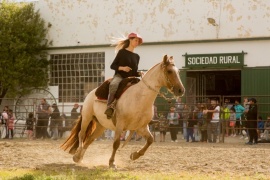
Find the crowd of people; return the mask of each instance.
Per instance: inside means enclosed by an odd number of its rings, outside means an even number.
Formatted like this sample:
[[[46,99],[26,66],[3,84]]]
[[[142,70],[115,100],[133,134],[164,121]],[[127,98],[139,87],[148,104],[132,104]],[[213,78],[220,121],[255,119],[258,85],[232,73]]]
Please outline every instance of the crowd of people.
[[[257,100],[254,98],[245,98],[242,105],[238,99],[235,99],[234,103],[231,103],[230,99],[226,98],[222,104],[219,100],[215,98],[208,99],[206,102],[202,102],[191,105],[183,103],[181,98],[178,98],[173,106],[171,106],[168,113],[160,113],[159,118],[158,116],[159,123],[156,127],[160,134],[160,142],[164,142],[166,132],[170,132],[171,142],[178,142],[177,138],[177,134],[181,132],[186,142],[199,142],[215,143],[221,141],[222,131],[224,129],[224,137],[237,137],[244,138],[247,140],[246,144],[250,145],[257,144],[259,140],[263,139],[267,141],[269,140],[270,121],[270,115],[265,122],[260,115],[258,117]]]
[[[248,140],[246,144],[250,145],[257,144],[260,139],[270,141],[269,133],[270,131],[270,116],[267,117],[267,120],[263,120],[262,116],[258,116],[257,101],[255,98],[245,98],[242,105],[238,99],[236,99],[233,104],[229,99],[225,99],[223,103],[221,103],[215,98],[210,99],[206,102],[202,102],[192,105],[187,104],[182,102],[182,98],[178,98],[173,106],[170,107],[169,112],[165,113],[159,113],[157,108],[154,104],[153,109],[154,114],[153,119],[158,123],[154,123],[150,126],[150,130],[154,135],[158,131],[160,135],[159,142],[165,142],[166,134],[170,132],[170,142],[178,142],[177,136],[179,132],[182,134],[182,138],[187,142],[202,142],[215,143],[221,140],[222,131],[225,137],[239,137]],[[74,103],[69,121],[65,115],[61,115],[57,105],[55,104],[49,105],[46,101],[46,99],[42,99],[36,110],[36,117],[34,117],[34,113],[31,111],[26,119],[26,132],[28,140],[37,139],[46,139],[50,138],[56,140],[63,135],[63,120],[66,122],[65,127],[71,128],[75,120],[80,116],[80,112],[83,108],[79,105]],[[0,130],[1,138],[8,139],[12,139],[14,136],[14,123],[15,119],[12,110],[7,106],[5,106],[1,115],[1,126]],[[104,134],[100,139],[113,140],[114,132],[110,130],[106,130]],[[125,140],[129,133],[123,132],[120,140]],[[142,139],[142,137],[135,133],[133,139],[138,140]]]
[[[37,107],[35,112],[30,112],[27,117],[24,124],[20,124],[21,128],[23,132],[29,140],[38,139],[51,139],[56,140],[63,136],[63,132],[71,129],[75,121],[80,115],[82,108],[79,104],[74,104],[72,109],[70,119],[64,114],[61,115],[58,107],[55,103],[51,105],[47,103],[46,98],[42,98],[40,103]],[[0,131],[0,138],[5,139],[13,139],[14,135],[15,119],[13,112],[8,106],[5,106],[1,114]],[[79,108],[81,108],[79,112]],[[36,116],[33,115],[36,114]]]

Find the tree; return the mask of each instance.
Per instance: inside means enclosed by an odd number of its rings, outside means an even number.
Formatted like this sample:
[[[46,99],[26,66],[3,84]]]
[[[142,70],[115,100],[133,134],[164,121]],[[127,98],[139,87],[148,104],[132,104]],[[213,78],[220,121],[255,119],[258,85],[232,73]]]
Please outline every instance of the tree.
[[[47,54],[46,50],[51,43],[45,38],[48,31],[48,26],[46,27],[45,22],[40,16],[39,11],[35,11],[33,3],[10,3],[5,1],[0,4],[0,105],[3,97],[12,97],[28,94],[30,89],[37,87],[48,87],[48,72],[49,62],[47,59]]]

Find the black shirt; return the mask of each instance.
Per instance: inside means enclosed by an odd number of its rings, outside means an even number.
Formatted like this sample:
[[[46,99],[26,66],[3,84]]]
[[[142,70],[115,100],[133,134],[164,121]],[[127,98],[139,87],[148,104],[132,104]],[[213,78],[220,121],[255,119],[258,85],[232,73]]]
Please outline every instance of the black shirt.
[[[248,127],[253,128],[257,127],[257,106],[255,103],[254,105],[251,105],[250,104],[249,109],[246,115],[247,121],[247,123]]]
[[[138,70],[138,66],[140,58],[141,57],[137,54],[132,52],[125,49],[120,49],[122,50],[119,50],[113,62],[110,67],[111,69],[115,70],[115,74],[119,74],[124,78],[128,77],[133,76],[139,77]],[[128,72],[118,70],[119,66],[127,66],[131,68],[132,70]]]

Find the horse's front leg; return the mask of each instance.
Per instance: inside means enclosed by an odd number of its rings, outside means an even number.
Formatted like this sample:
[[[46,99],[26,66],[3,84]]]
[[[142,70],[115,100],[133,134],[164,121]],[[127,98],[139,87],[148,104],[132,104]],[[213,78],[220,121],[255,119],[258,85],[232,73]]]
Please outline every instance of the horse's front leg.
[[[152,135],[149,130],[148,125],[147,127],[142,129],[136,132],[143,136],[146,140],[146,144],[143,147],[143,148],[138,151],[131,153],[130,158],[131,160],[135,160],[139,158],[139,157],[144,155],[144,154],[148,148],[153,142],[154,140]]]
[[[115,133],[113,146],[113,150],[111,156],[109,160],[109,167],[112,168],[116,168],[115,161],[115,156],[116,152],[120,145],[120,138],[122,131],[123,130],[116,130]]]

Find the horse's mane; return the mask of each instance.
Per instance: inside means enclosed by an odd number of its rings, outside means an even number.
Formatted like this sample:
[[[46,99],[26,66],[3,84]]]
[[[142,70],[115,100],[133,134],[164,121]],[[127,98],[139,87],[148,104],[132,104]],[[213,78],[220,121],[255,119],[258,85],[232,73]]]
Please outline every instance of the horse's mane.
[[[146,71],[145,75],[150,71],[157,66],[161,64],[162,63],[159,63],[153,66],[147,71]]]

